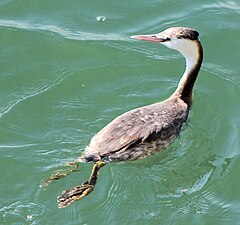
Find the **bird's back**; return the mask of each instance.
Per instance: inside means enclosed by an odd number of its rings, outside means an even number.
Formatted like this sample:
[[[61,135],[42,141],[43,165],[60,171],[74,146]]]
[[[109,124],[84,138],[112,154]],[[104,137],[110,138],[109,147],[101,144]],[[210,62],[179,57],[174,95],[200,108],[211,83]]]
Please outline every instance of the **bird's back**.
[[[163,149],[173,142],[178,135],[181,129],[183,123],[187,120],[189,109],[188,105],[184,101],[179,98],[170,98],[165,101],[142,107],[131,110],[121,115],[116,118],[96,134],[92,139],[81,158],[84,161],[96,161],[100,160],[109,161],[135,160],[142,157],[145,157]]]

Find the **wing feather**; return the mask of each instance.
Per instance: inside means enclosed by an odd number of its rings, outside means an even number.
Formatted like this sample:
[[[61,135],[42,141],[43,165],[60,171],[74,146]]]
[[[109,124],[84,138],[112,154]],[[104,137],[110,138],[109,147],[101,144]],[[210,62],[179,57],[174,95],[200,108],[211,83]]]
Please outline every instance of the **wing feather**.
[[[158,133],[177,122],[181,121],[182,119],[182,123],[186,121],[188,113],[188,108],[186,104],[181,104],[175,101],[171,102],[171,106],[169,109],[169,102],[163,102],[157,103],[147,106],[138,108],[127,112],[121,115],[116,118],[96,134],[92,139],[89,145],[86,149],[84,154],[85,156],[97,154],[101,157],[112,153],[120,151],[127,148],[135,143],[139,142],[143,142],[147,141],[151,134]]]

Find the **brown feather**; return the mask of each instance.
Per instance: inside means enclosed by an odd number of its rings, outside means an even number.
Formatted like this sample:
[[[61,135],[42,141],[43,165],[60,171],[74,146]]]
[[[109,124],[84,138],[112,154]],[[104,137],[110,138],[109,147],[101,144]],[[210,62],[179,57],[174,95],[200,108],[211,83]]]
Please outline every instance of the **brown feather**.
[[[183,124],[187,118],[189,109],[187,104],[179,98],[171,98],[166,101],[134,109],[123,114],[116,118],[94,136],[91,141],[85,152],[81,158],[84,161],[90,161],[105,160],[110,161],[131,160],[135,160],[141,157],[144,157],[166,148],[178,135]],[[154,149],[147,149],[146,144],[152,148]]]

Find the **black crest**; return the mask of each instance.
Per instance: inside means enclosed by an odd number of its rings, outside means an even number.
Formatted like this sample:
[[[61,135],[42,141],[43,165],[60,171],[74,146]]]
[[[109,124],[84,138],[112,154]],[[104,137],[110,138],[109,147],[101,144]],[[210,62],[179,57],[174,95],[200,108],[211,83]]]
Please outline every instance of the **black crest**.
[[[199,34],[196,30],[189,28],[183,27],[179,27],[178,29],[177,27],[176,35],[178,39],[180,39],[185,38],[183,39],[197,40],[199,36]]]

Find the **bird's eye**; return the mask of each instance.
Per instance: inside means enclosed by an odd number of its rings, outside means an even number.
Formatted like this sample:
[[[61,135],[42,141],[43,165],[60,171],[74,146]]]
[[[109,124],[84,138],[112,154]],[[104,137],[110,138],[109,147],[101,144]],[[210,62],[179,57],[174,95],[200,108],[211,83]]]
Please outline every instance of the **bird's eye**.
[[[172,40],[168,37],[164,39],[164,41],[168,41]]]

